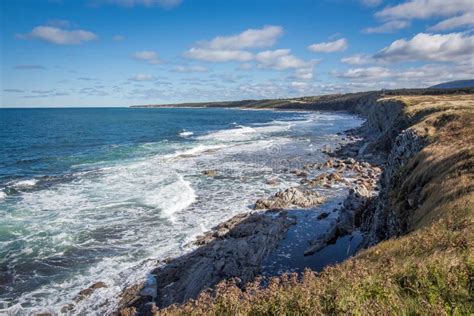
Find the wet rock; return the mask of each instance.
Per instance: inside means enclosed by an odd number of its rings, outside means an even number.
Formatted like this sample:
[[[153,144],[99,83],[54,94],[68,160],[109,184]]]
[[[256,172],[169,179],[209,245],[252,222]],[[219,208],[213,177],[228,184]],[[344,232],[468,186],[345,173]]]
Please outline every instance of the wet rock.
[[[75,300],[77,302],[82,300],[90,296],[96,290],[102,288],[107,288],[107,285],[103,282],[98,282],[93,284],[87,288],[82,290],[78,293],[78,295]]]
[[[154,308],[152,302],[161,308],[176,303],[181,303],[191,298],[196,298],[201,291],[211,288],[222,280],[237,278],[242,285],[251,280],[260,272],[262,262],[278,244],[285,235],[289,227],[295,223],[294,219],[288,216],[286,212],[276,212],[268,211],[239,215],[216,227],[214,231],[226,231],[220,239],[216,237],[203,246],[188,254],[173,260],[167,264],[154,270],[152,274],[156,280],[156,299],[143,301],[143,297],[136,299],[131,294],[132,302],[122,303],[122,310],[127,311],[134,310],[139,313],[143,313],[149,308]],[[211,231],[211,236],[218,235]]]
[[[294,169],[289,172],[299,177],[306,177],[308,176],[307,172],[306,172],[302,170]]]
[[[317,220],[321,220],[328,217],[329,215],[329,213],[327,212],[323,212],[317,216]]]
[[[343,161],[347,164],[348,164],[352,165],[356,163],[356,160],[352,158],[348,158]]]
[[[271,178],[267,180],[266,183],[268,185],[277,185],[279,181],[278,180],[277,178]]]
[[[309,247],[305,250],[304,255],[305,256],[313,255],[314,254],[322,249],[331,243],[334,243],[340,235],[342,235],[340,230],[337,225],[333,225],[327,232],[320,236],[316,239],[311,241]]]
[[[217,175],[217,171],[215,170],[205,170],[201,173],[204,175],[211,177],[215,177]]]
[[[283,209],[295,206],[299,207],[306,208],[320,204],[324,202],[325,198],[320,196],[317,192],[314,192],[307,190],[300,189],[296,187],[292,187],[277,193],[272,197],[268,199],[261,199],[257,200],[255,205],[255,209]]]

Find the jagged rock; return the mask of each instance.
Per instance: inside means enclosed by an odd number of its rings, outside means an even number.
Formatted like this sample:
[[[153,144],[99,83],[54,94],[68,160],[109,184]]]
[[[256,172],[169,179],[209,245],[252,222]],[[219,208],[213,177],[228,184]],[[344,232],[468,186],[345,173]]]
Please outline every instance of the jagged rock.
[[[283,191],[278,192],[272,197],[268,199],[261,199],[257,200],[255,205],[255,209],[283,209],[288,208],[294,206],[306,208],[320,204],[324,202],[325,198],[320,196],[317,192],[313,192],[308,190],[303,190],[295,187],[291,187]]]
[[[355,159],[351,158],[346,158],[344,162],[347,164],[351,164],[352,165],[356,163]]]
[[[236,278],[243,284],[253,279],[259,272],[263,261],[278,244],[285,235],[289,227],[295,223],[294,219],[288,216],[287,212],[272,212],[268,211],[248,214],[241,214],[218,226],[214,230],[224,230],[228,232],[220,238],[214,238],[203,246],[188,254],[173,260],[167,264],[154,270],[152,274],[156,280],[156,299],[150,301],[149,295],[147,301],[144,297],[134,296],[135,290],[129,292],[133,293],[127,296],[130,300],[121,303],[121,310],[128,311],[134,307],[139,314],[154,305],[149,302],[157,304],[160,308],[176,303],[182,303],[191,298],[196,298],[201,291],[212,287],[221,281]],[[211,232],[212,236],[217,235]]]
[[[309,175],[304,171],[296,169],[292,170],[291,169],[290,173],[294,174],[299,177],[306,177]]]
[[[96,282],[87,288],[82,290],[78,293],[78,295],[75,300],[77,302],[82,300],[90,296],[96,290],[100,288],[107,288],[107,285],[103,282]]]

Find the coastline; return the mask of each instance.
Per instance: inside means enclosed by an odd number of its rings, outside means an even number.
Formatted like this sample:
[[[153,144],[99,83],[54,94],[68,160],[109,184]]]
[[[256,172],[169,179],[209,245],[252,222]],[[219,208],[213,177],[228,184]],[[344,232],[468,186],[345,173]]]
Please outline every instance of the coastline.
[[[337,242],[343,243],[338,248],[349,248],[342,260],[349,258],[359,250],[362,245],[359,218],[363,209],[377,194],[381,170],[379,165],[367,163],[363,157],[357,157],[357,153],[365,144],[367,136],[363,127],[345,132],[341,137],[341,142],[336,144],[335,149],[325,148],[321,151],[328,156],[324,163],[307,164],[300,170],[287,171],[301,177],[301,187],[291,187],[266,199],[257,200],[254,211],[237,215],[197,237],[193,244],[199,247],[189,253],[177,258],[168,258],[159,262],[156,268],[151,271],[144,283],[131,286],[122,292],[117,312],[122,315],[145,314],[171,305],[184,303],[190,299],[196,299],[202,292],[213,291],[217,284],[225,280],[230,280],[242,288],[257,277],[277,275],[278,271],[273,267],[263,269],[270,256],[280,256],[275,251],[282,247],[282,242],[288,235],[290,229],[302,229],[314,234],[310,239],[293,238],[304,250],[299,255],[307,259]],[[346,193],[345,197],[326,206],[324,196],[314,203],[305,204],[308,197],[313,194],[305,188],[343,186]],[[302,218],[301,214],[312,215],[312,227],[304,227],[307,218]],[[311,170],[318,170],[321,174],[312,179],[306,174]],[[331,259],[320,268],[342,261]],[[377,156],[377,163],[381,165],[381,159],[374,151],[368,155]],[[259,207],[262,201],[278,203]],[[291,272],[293,267],[288,265],[285,272]],[[320,205],[326,207],[319,209],[314,209]],[[319,231],[312,231],[319,225]],[[325,225],[320,224],[327,219]],[[296,193],[289,190],[298,190]]]
[[[388,197],[396,188],[393,183],[398,183],[397,172],[427,146],[426,137],[419,136],[421,133],[412,127],[425,117],[419,116],[414,120],[405,113],[407,104],[403,97],[386,98],[372,95],[368,98],[354,99],[344,105],[349,113],[363,116],[367,119],[362,127],[348,133],[346,137],[353,137],[353,142],[345,144],[334,151],[328,151],[328,166],[339,168],[343,161],[342,168],[359,169],[358,179],[339,211],[340,215],[338,224],[311,242],[307,255],[321,251],[326,246],[354,232],[362,231],[363,235],[359,248],[363,249],[377,244],[382,240],[405,235],[409,230],[407,224],[403,224],[404,218],[386,211],[392,202]],[[237,217],[221,224],[197,240],[202,245],[190,257],[186,256],[163,261],[162,266],[152,271],[151,275],[157,275],[143,284],[139,284],[124,291],[117,312],[123,315],[130,315],[155,312],[160,308],[169,306],[173,310],[173,306],[204,295],[215,296],[218,291],[215,287],[219,281],[229,282],[241,289],[245,287],[245,283],[261,276],[261,263],[280,244],[282,238],[294,225],[289,209],[281,211],[262,211],[250,215],[254,224],[266,222],[268,215],[277,215],[283,225],[272,234],[271,242],[261,243],[266,238],[257,238],[259,247],[255,248],[241,247],[246,251],[256,251],[263,248],[258,259],[244,268],[238,266],[228,274],[220,272],[229,260],[235,263],[238,257],[233,252],[236,244],[242,243],[246,245],[255,235],[250,233],[255,226],[247,226],[247,217]],[[203,267],[213,266],[211,274],[217,271],[216,278],[200,284],[190,284],[188,280],[180,280],[180,276],[191,271],[206,271]],[[210,259],[206,264],[192,262],[193,256]],[[217,246],[223,253],[217,252],[212,246],[222,244],[233,245],[229,248]],[[172,293],[171,297],[167,297],[163,300],[156,295],[166,288],[161,294]],[[417,205],[419,197],[407,200],[410,206]],[[268,237],[265,232],[269,232],[268,227],[259,235]],[[247,234],[237,234],[243,227]],[[187,292],[187,286],[192,286],[193,290]],[[360,161],[346,160],[356,157]],[[170,292],[169,285],[177,289]],[[382,164],[385,170],[378,169]],[[205,270],[194,269],[198,266]],[[348,263],[355,261],[349,258]],[[342,263],[341,267],[348,266]]]

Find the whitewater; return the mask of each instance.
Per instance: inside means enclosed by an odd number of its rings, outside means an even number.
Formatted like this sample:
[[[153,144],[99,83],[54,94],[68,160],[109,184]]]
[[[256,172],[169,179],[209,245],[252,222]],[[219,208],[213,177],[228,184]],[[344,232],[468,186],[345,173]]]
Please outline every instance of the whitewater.
[[[128,109],[114,113],[111,108],[109,114],[113,119],[103,117],[93,112],[85,112],[93,120],[98,120],[86,136],[79,136],[87,121],[70,126],[64,121],[57,130],[45,132],[47,140],[35,139],[29,134],[15,136],[15,128],[3,120],[1,141],[6,151],[1,155],[0,202],[0,271],[0,313],[18,315],[46,312],[59,313],[67,312],[69,304],[74,304],[74,313],[101,315],[114,312],[120,291],[146,278],[148,272],[163,259],[180,255],[193,249],[191,242],[199,235],[236,214],[251,211],[256,199],[297,184],[287,171],[305,163],[322,160],[321,147],[335,144],[340,138],[339,133],[359,125],[361,120],[350,115],[322,113],[191,109]],[[89,297],[79,300],[78,293],[96,282],[103,282],[106,286],[96,290]],[[49,115],[58,124],[57,112],[47,113],[39,112],[40,116]],[[24,143],[15,142],[12,137],[25,138]],[[216,175],[211,177],[203,173],[213,170]],[[76,120],[74,111],[66,120]],[[268,179],[277,179],[276,183],[269,184]]]

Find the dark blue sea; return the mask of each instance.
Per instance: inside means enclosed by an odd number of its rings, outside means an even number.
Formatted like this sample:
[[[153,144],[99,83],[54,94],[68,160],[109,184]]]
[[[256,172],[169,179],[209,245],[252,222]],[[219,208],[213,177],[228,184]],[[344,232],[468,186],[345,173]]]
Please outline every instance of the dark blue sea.
[[[27,315],[38,312],[59,313],[64,306],[74,301],[79,291],[100,280],[108,286],[94,292],[92,296],[76,304],[75,313],[102,314],[112,311],[120,290],[144,278],[159,259],[179,255],[191,250],[190,242],[198,235],[236,214],[250,211],[255,200],[298,183],[287,171],[302,164],[322,160],[321,147],[339,140],[337,133],[359,125],[362,121],[350,115],[308,112],[258,111],[234,109],[185,109],[72,108],[68,109],[0,109],[0,313]],[[204,170],[215,170],[216,177],[205,176]],[[278,185],[267,184],[269,178],[278,178]]]

